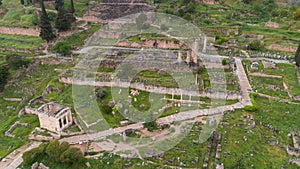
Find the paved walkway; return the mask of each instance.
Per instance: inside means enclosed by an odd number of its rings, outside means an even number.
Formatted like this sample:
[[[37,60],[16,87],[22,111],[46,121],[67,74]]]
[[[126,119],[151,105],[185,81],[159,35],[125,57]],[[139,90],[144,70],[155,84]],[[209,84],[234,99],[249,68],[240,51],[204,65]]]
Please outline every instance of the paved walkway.
[[[16,169],[23,161],[22,157],[23,153],[37,147],[42,143],[40,142],[33,142],[33,143],[25,145],[16,150],[5,157],[6,161],[5,162],[1,161],[0,164],[0,168],[3,169]]]
[[[238,82],[239,80],[240,87],[242,94],[242,103],[245,105],[252,105],[251,100],[249,95],[252,90],[251,86],[249,82],[246,74],[242,63],[240,58],[235,58],[235,60],[237,68],[236,72],[238,77]]]
[[[182,121],[192,119],[198,116],[206,116],[218,114],[225,112],[223,111],[228,111],[242,108],[246,105],[252,105],[251,100],[249,96],[250,92],[252,89],[250,85],[242,64],[241,59],[235,57],[237,68],[236,72],[237,74],[242,94],[242,98],[240,102],[231,105],[227,105],[213,108],[196,110],[192,110],[178,113],[179,114],[172,115],[165,117],[157,119],[157,122],[161,124],[171,123],[175,121]],[[93,140],[99,138],[104,137],[118,133],[121,133],[128,129],[139,129],[143,128],[143,126],[141,122],[139,123],[130,125],[113,129],[103,131],[91,134],[85,134],[83,135],[66,138],[61,139],[61,141],[66,141],[70,143],[77,143],[81,141]]]

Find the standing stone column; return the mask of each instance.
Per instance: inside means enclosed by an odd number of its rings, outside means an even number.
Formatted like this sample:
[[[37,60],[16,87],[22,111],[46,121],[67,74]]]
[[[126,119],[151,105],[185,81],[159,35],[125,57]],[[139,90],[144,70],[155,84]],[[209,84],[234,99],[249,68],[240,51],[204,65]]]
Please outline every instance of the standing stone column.
[[[182,54],[180,50],[178,53],[178,55],[177,62],[180,63],[182,62]]]
[[[66,117],[66,125],[70,124],[69,123],[69,117],[68,119],[69,114],[68,114],[64,117]]]
[[[194,63],[197,63],[198,59],[197,58],[196,52],[195,54],[194,50],[192,50],[192,58]]]
[[[190,51],[187,51],[187,55],[186,60],[187,63],[190,63],[191,58],[190,57]]]

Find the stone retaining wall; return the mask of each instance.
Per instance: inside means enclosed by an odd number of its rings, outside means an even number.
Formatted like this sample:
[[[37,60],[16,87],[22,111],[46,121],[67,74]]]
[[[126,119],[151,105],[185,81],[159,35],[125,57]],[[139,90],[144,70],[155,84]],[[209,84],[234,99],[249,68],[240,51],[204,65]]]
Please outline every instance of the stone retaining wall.
[[[3,34],[20,35],[35,36],[39,36],[40,31],[37,27],[36,29],[32,28],[28,28],[12,27],[8,27],[0,26],[0,33]]]
[[[236,99],[240,100],[242,96],[240,92],[233,92],[213,91],[210,90],[205,92],[200,93],[197,91],[185,89],[175,88],[160,87],[149,85],[145,85],[141,83],[137,83],[121,82],[109,82],[89,81],[74,81],[72,77],[67,77],[61,76],[58,81],[69,84],[86,85],[102,86],[113,87],[111,86],[117,87],[128,88],[128,87],[132,88],[149,92],[157,93],[161,94],[184,95],[189,96],[206,97],[214,99],[219,99],[236,100]]]

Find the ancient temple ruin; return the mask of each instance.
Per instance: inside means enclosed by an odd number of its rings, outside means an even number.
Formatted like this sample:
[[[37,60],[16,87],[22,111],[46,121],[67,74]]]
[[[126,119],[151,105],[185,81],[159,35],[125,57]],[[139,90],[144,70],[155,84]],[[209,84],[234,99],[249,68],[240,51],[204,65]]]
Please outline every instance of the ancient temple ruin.
[[[56,133],[60,132],[71,125],[73,123],[73,119],[71,113],[71,111],[69,107],[63,106],[52,102],[50,103],[44,104],[44,105],[40,107],[37,111],[38,112],[37,114],[39,118],[40,123],[40,127]]]

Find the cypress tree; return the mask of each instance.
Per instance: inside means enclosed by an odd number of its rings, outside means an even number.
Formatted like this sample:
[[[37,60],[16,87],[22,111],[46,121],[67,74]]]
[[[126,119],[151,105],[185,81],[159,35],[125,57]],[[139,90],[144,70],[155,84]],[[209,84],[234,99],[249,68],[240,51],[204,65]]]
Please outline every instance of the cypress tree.
[[[58,10],[57,17],[55,22],[55,26],[58,30],[59,31],[66,31],[70,29],[71,27],[71,21],[70,17],[66,11],[61,7]]]
[[[299,42],[298,48],[296,52],[295,57],[296,66],[299,67],[300,67],[300,44]]]
[[[57,11],[61,8],[62,8],[64,4],[63,0],[55,0],[55,8]]]
[[[0,92],[3,91],[6,84],[8,80],[9,75],[9,71],[7,70],[9,70],[7,65],[8,64],[0,63]]]
[[[74,4],[73,0],[70,0],[71,5],[71,9],[70,11],[73,15],[75,12]]]
[[[73,0],[70,0],[71,5],[70,8],[70,13],[68,17],[69,17],[71,23],[76,21],[76,18],[74,17],[75,15],[75,9]]]
[[[48,42],[51,40],[52,40],[56,37],[55,36],[52,31],[52,27],[50,22],[49,19],[49,18],[45,9],[44,3],[43,0],[40,0],[40,4],[42,11],[42,13],[40,19],[40,27],[41,29],[39,37],[40,35],[40,37]]]

